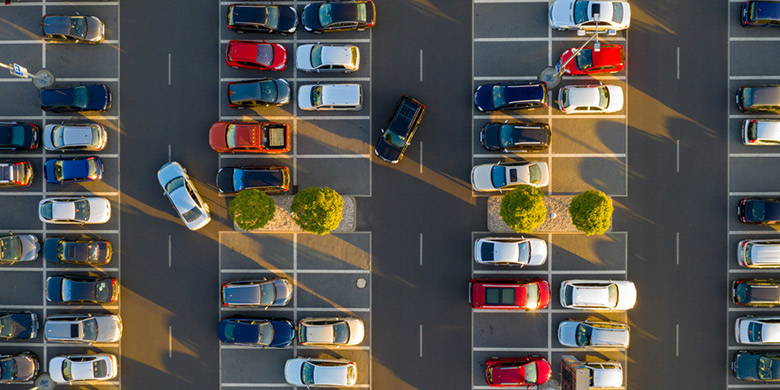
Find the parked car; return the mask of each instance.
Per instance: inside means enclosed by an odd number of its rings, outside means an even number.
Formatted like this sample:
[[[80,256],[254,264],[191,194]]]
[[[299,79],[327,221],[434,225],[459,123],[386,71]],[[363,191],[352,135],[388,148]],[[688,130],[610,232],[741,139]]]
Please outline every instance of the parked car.
[[[780,343],[780,317],[776,316],[765,316],[761,317],[747,316],[743,316],[736,319],[735,324],[735,338],[737,343],[742,344],[755,345],[772,344],[776,344]]]
[[[547,107],[547,88],[545,83],[541,82],[526,82],[522,83],[502,84],[499,83],[483,84],[477,87],[474,94],[474,102],[475,106],[478,111],[486,112],[500,110],[522,110]]]
[[[171,202],[175,209],[187,228],[194,231],[206,226],[211,220],[209,206],[201,197],[191,181],[184,168],[177,162],[173,161],[165,164],[157,171],[157,178],[159,183],[163,189],[165,195]]]
[[[52,263],[73,264],[78,264],[94,266],[106,265],[110,262],[113,252],[111,243],[106,240],[78,239],[69,239],[57,237],[49,237],[44,241],[43,248],[43,256],[45,260]]]
[[[341,31],[362,31],[368,28],[374,27],[376,23],[376,8],[373,0],[345,0],[343,1],[333,1],[309,3],[304,8],[302,12],[301,22],[306,31],[317,33]]]
[[[566,114],[587,113],[609,113],[618,112],[622,110],[624,102],[624,95],[621,87],[616,85],[571,85],[560,88],[557,102],[560,110]]]
[[[44,327],[44,335],[47,341],[54,342],[103,343],[109,343],[118,342],[121,338],[123,326],[119,315],[103,314],[65,314],[63,315],[52,315],[47,318]]]
[[[107,143],[107,133],[103,125],[95,123],[62,123],[60,124],[50,124],[45,126],[43,134],[43,147],[48,151],[56,151],[60,152],[75,151],[81,152],[88,151],[100,151],[104,149]]]
[[[284,371],[286,382],[294,386],[307,387],[349,387],[354,385],[357,381],[357,365],[353,362],[342,359],[329,359],[305,358],[297,357],[299,358],[288,359],[285,364]]]
[[[40,244],[38,239],[35,235],[29,234],[15,234],[12,233],[0,236],[0,264],[13,264],[17,262],[29,262],[37,260],[40,250]]]
[[[537,310],[546,308],[549,303],[551,294],[548,282],[542,279],[472,279],[469,283],[469,302],[472,308],[479,309],[524,310]]]
[[[780,114],[780,85],[756,85],[741,87],[737,90],[736,97],[737,107],[741,112],[750,113],[765,113]]]
[[[21,352],[21,353],[6,355],[0,355],[0,384],[10,384],[30,382],[36,378],[39,372],[40,366],[37,355],[31,352]]]
[[[90,157],[66,158],[61,158],[47,159],[44,165],[44,175],[47,183],[56,184],[62,184],[70,182],[75,182],[94,181],[101,180],[104,170],[104,166],[101,158],[92,156]]]
[[[623,369],[621,363],[612,361],[606,361],[604,362],[585,362],[585,368],[589,371],[590,385],[589,390],[606,389],[623,389]]]
[[[28,340],[37,338],[39,326],[37,313],[26,311],[24,312],[4,312],[0,313],[0,340],[6,341],[15,340]]]
[[[234,168],[230,167],[219,169],[216,178],[216,183],[219,193],[226,194],[233,194],[245,189],[257,189],[270,194],[289,193],[291,180],[289,168],[282,166],[265,166],[263,167],[238,167]]]
[[[426,107],[421,101],[409,96],[402,96],[390,121],[385,128],[380,129],[380,135],[377,141],[375,149],[375,154],[384,161],[391,163],[398,163],[403,157],[406,150],[411,143],[425,113]]]
[[[300,86],[298,96],[298,108],[305,111],[358,111],[362,109],[362,104],[363,98],[361,84],[325,84],[321,85],[304,85]]]
[[[46,279],[46,295],[47,301],[55,303],[80,304],[97,304],[114,303],[118,301],[119,289],[116,279],[108,277],[84,277],[62,276],[51,276]]]
[[[288,82],[282,79],[277,79],[263,78],[265,79],[243,81],[229,82],[227,86],[228,106],[239,109],[262,106],[280,106],[289,103],[290,97],[290,88]]]
[[[550,126],[545,123],[522,121],[504,122],[493,122],[485,124],[480,131],[480,143],[486,150],[493,151],[502,151],[506,153],[521,151],[531,151],[544,150],[549,147],[551,135]]]
[[[593,348],[628,348],[630,336],[628,325],[619,322],[605,321],[593,321],[589,320],[581,321],[573,321],[569,320],[560,322],[558,329],[558,339],[561,344],[568,347]]]
[[[544,240],[536,238],[514,237],[484,237],[476,240],[474,246],[474,259],[478,264],[501,265],[537,266],[544,264],[547,258],[548,250],[547,244]]]
[[[87,111],[106,111],[110,110],[112,102],[112,96],[108,87],[104,84],[95,84],[91,85],[84,85],[72,87],[42,89],[40,93],[41,109],[47,111],[58,113],[80,112]]]
[[[780,354],[776,351],[739,351],[734,357],[731,363],[731,369],[735,378],[742,381],[753,382],[780,382]]]
[[[209,144],[214,151],[221,153],[286,153],[291,151],[291,133],[289,124],[270,122],[246,121],[221,121],[213,124],[209,132]]]
[[[535,187],[546,187],[549,183],[549,175],[547,163],[543,162],[535,162],[523,161],[521,162],[503,162],[483,164],[474,166],[471,172],[471,183],[474,191],[485,192],[491,192],[507,190],[520,185],[529,185]]]
[[[312,44],[302,44],[296,50],[296,65],[297,69],[305,72],[339,72],[348,73],[358,71],[360,62],[360,53],[359,48],[355,45],[334,45]]]
[[[0,150],[21,151],[31,151],[37,149],[39,144],[39,134],[40,128],[37,124],[25,122],[15,122],[0,122]]]
[[[221,342],[232,344],[240,344],[260,347],[281,348],[286,347],[292,344],[295,334],[295,329],[294,325],[290,320],[282,319],[265,319],[236,317],[221,320],[218,325],[218,336]]]
[[[747,1],[741,6],[740,19],[741,25],[745,27],[760,26],[780,26],[780,2],[774,1]]]
[[[62,355],[52,358],[49,363],[49,374],[52,380],[58,384],[77,384],[82,382],[105,381],[111,380],[117,377],[118,373],[118,365],[116,355],[105,353],[97,353],[86,355]]]
[[[62,197],[42,199],[39,203],[39,218],[42,222],[56,224],[96,224],[107,223],[111,217],[111,204],[106,198],[98,197],[82,197],[78,198]]]
[[[68,43],[81,43],[94,44],[102,42],[105,37],[105,24],[96,16],[77,15],[45,15],[42,19],[41,24],[43,37],[47,42]]]
[[[524,357],[502,358],[491,358],[485,361],[485,379],[488,386],[493,387],[509,387],[542,385],[550,379],[552,374],[552,368],[549,362],[544,358],[540,356],[522,356]]]
[[[626,30],[630,27],[631,11],[629,3],[621,1],[554,0],[550,6],[549,15],[549,23],[551,28],[558,31],[573,30],[580,30],[586,32],[596,32],[613,34],[619,30]]]
[[[0,187],[28,187],[32,182],[33,176],[34,174],[32,166],[30,162],[25,160],[20,161],[0,161]]]
[[[365,327],[363,322],[360,318],[340,317],[308,317],[300,320],[298,326],[298,344],[303,345],[344,346],[359,345],[363,340],[365,336]]]
[[[282,71],[286,69],[288,56],[285,47],[277,43],[257,42],[252,41],[230,40],[227,45],[225,60],[227,65],[234,68],[240,68],[260,70],[278,71]]]
[[[742,223],[751,224],[777,224],[780,220],[780,199],[762,198],[742,198],[737,205],[737,217]]]
[[[223,306],[231,307],[274,306],[284,306],[291,300],[293,291],[291,283],[286,278],[277,278],[237,281],[230,281],[222,284],[222,300]]]
[[[239,4],[228,5],[227,14],[227,28],[240,33],[251,32],[288,34],[295,32],[298,24],[298,17],[296,9],[291,6],[261,5]]]
[[[780,268],[780,241],[763,239],[745,239],[737,242],[737,261],[740,266],[747,268]]]
[[[627,281],[599,280],[583,280],[573,279],[562,281],[560,289],[560,303],[564,308],[584,310],[594,310],[623,311],[628,310],[634,307],[636,300],[636,288],[633,282]]]
[[[742,144],[748,146],[775,146],[780,145],[780,120],[762,119],[748,119],[742,121]]]
[[[614,73],[622,71],[625,65],[625,55],[623,46],[616,44],[599,44],[599,50],[596,50],[594,46],[588,46],[581,49],[575,48],[570,48],[563,52],[555,68],[560,71],[564,63],[568,62],[563,69],[564,73],[568,75],[582,75],[608,73]],[[573,55],[577,57],[570,61],[570,60]]]
[[[780,306],[780,281],[772,279],[737,279],[732,284],[732,298],[734,303],[739,306],[756,307],[773,307]]]

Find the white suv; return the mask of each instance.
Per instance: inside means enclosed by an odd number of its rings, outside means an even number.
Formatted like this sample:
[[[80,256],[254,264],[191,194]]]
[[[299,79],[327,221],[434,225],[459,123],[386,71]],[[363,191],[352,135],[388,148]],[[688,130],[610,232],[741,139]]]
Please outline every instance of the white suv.
[[[636,300],[636,288],[633,282],[627,281],[597,280],[566,280],[562,282],[560,289],[560,303],[565,308],[583,310],[597,310],[622,311],[630,309],[634,307]]]
[[[310,111],[357,111],[362,109],[362,87],[358,84],[326,84],[324,85],[304,85],[299,88],[298,95],[298,105],[301,110]]]
[[[550,6],[549,13],[549,24],[552,29],[561,31],[568,30],[577,30],[581,32],[596,32],[614,34],[618,30],[628,29],[630,25],[631,12],[629,3],[621,1],[554,0]]]

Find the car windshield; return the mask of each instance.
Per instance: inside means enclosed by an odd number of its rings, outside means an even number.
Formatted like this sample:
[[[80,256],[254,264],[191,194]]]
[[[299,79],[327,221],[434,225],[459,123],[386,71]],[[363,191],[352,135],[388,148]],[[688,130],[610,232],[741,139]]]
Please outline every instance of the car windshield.
[[[0,361],[0,379],[7,380],[13,380],[15,376],[16,372],[16,366],[15,362],[13,358],[6,358]]]
[[[739,302],[747,302],[750,298],[750,289],[747,283],[740,283],[736,285],[734,295],[735,293],[735,299]],[[746,254],[750,252],[751,251],[746,251]]]
[[[344,344],[348,342],[350,334],[349,333],[349,326],[345,322],[341,322],[333,325],[334,337],[334,342],[340,344]]]
[[[623,6],[621,3],[617,2],[613,2],[612,5],[613,12],[612,17],[612,21],[615,23],[621,23],[623,18]]]
[[[81,199],[74,202],[75,212],[75,219],[79,220],[84,221],[88,220],[90,216],[89,204],[90,203],[86,200]]]
[[[271,345],[274,337],[274,329],[273,325],[269,322],[265,322],[259,325],[258,333],[259,331],[258,342],[261,345],[267,345],[265,346]]]
[[[609,94],[607,86],[603,86],[598,88],[599,92],[599,107],[604,108],[608,107],[609,98]]]
[[[95,295],[98,300],[103,301],[109,301],[111,297],[110,296],[111,291],[109,289],[111,282],[107,280],[103,280],[95,284]]]
[[[753,121],[749,121],[747,125],[746,132],[747,130],[747,139],[750,140],[754,140],[758,138],[757,135],[757,122]]]
[[[567,107],[570,105],[569,98],[569,89],[567,88],[563,88],[561,89],[560,98],[560,103],[561,107]]]
[[[27,143],[25,142],[26,138],[26,132],[24,126],[13,126],[10,139],[9,144],[15,146],[26,146]]]
[[[494,166],[491,170],[491,182],[495,188],[503,188],[506,184],[506,168],[502,166]]]
[[[14,336],[14,326],[15,322],[10,316],[6,315],[7,316],[0,317],[0,337],[5,338],[10,338]]]
[[[69,381],[73,379],[72,372],[72,363],[69,359],[65,359],[63,362],[62,369],[62,374],[63,378]]]
[[[758,9],[757,3],[753,2],[750,2],[748,6],[748,10],[749,16],[751,20],[755,20],[757,17],[758,11],[757,13]]]
[[[77,37],[82,38],[86,38],[87,26],[86,20],[84,17],[72,16],[68,19],[70,19],[70,34]]]
[[[50,202],[46,202],[40,207],[40,211],[39,211],[41,215],[44,219],[52,219],[52,203]]]
[[[772,371],[773,359],[764,356],[760,356],[758,360],[757,365],[757,371],[759,379],[764,380],[769,380],[774,379]]]
[[[310,58],[311,64],[313,68],[318,68],[323,65],[322,57],[322,53],[323,47],[320,45],[314,45],[311,52]]]
[[[753,88],[744,88],[741,95],[742,99],[742,106],[745,107],[749,107],[753,106],[753,102],[754,92]]]
[[[107,375],[108,371],[108,367],[105,361],[103,360],[97,360],[93,362],[93,372],[94,378],[105,378]]]
[[[182,212],[182,217],[188,222],[192,222],[198,219],[202,214],[198,207],[194,207],[189,210],[183,213]]]
[[[492,93],[493,107],[497,107],[496,108],[504,106],[506,104],[505,93],[505,87],[503,86],[497,85],[492,87]]]
[[[541,181],[542,173],[541,169],[537,164],[533,164],[528,167],[529,173],[529,179],[530,183],[535,184],[540,182]]]
[[[608,295],[609,303],[612,307],[616,306],[619,298],[619,292],[618,288],[616,284],[610,284],[608,287]]]
[[[593,331],[591,327],[583,324],[578,324],[576,332],[576,342],[578,346],[586,346],[590,345],[591,336]]]
[[[486,305],[515,305],[515,289],[510,287],[486,287],[485,290],[485,301]]]
[[[276,298],[275,289],[273,283],[268,282],[264,283],[260,286],[261,292],[260,303],[263,305],[272,305]]]
[[[748,327],[748,335],[750,340],[756,342],[761,341],[762,339],[762,333],[763,327],[761,323],[755,322],[751,322]]]
[[[97,319],[92,318],[82,322],[84,338],[88,340],[93,340],[93,341],[97,339],[98,330]]]
[[[321,26],[327,26],[333,23],[334,19],[334,7],[330,4],[323,4],[319,9],[319,18]]]
[[[385,141],[394,146],[398,148],[403,148],[405,144],[405,138],[399,135],[391,130],[386,130],[382,136]]]
[[[73,88],[73,104],[77,107],[82,108],[86,108],[88,104],[88,89],[84,86],[81,86]]]
[[[63,180],[63,171],[62,166],[64,162],[63,160],[56,160],[54,166],[55,164],[55,178],[59,180]]]
[[[237,129],[235,125],[229,125],[227,126],[226,137],[226,143],[228,148],[235,148],[237,144],[236,143],[236,133]]]
[[[537,366],[536,362],[532,362],[527,364],[523,366],[524,371],[525,381],[528,383],[536,383],[537,379]]]
[[[576,62],[579,69],[588,69],[593,66],[593,61],[592,57],[593,51],[590,49],[583,49],[576,58]]]
[[[585,22],[589,20],[588,9],[589,2],[585,0],[577,0],[574,5],[574,13],[573,15],[575,24],[580,24]]]
[[[170,194],[174,192],[176,190],[184,186],[185,182],[185,181],[183,177],[176,177],[167,183],[165,187],[167,193]]]
[[[528,309],[535,309],[539,306],[540,298],[540,289],[537,283],[528,283],[524,287],[526,294],[526,302],[525,307]]]
[[[20,260],[22,253],[22,246],[20,240],[15,237],[12,236],[8,237],[3,237],[0,241],[0,260]]]
[[[311,101],[313,106],[319,106],[323,105],[322,96],[322,87],[320,86],[316,86],[311,89]]]
[[[316,366],[308,362],[304,362],[301,368],[301,380],[304,385],[311,385],[315,384],[314,373]]]
[[[275,28],[278,26],[280,13],[279,8],[271,6],[266,8],[266,23],[265,23],[268,27]]]

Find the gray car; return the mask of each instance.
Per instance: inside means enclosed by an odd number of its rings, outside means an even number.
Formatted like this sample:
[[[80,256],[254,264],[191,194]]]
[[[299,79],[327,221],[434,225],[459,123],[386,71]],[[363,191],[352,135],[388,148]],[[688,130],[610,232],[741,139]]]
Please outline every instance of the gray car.
[[[174,207],[187,228],[194,231],[206,226],[211,220],[209,208],[208,206],[198,193],[182,165],[174,161],[167,163],[160,168],[157,173],[158,182],[162,186],[165,196],[169,198]]]
[[[0,264],[13,264],[17,262],[27,262],[36,260],[40,251],[40,243],[37,237],[33,235],[27,234],[15,235],[17,234],[11,234],[0,236]]]
[[[63,123],[61,124],[50,124],[45,126],[42,138],[44,149],[48,151],[99,151],[104,149],[107,143],[107,133],[105,129],[102,125],[95,123],[77,123],[71,124]]]
[[[591,348],[628,348],[629,344],[629,327],[625,323],[606,321],[601,322],[588,320],[584,321],[563,321],[559,324],[558,333],[558,338],[560,343],[568,347]]]
[[[121,317],[113,315],[71,314],[73,315],[53,315],[48,317],[44,326],[44,334],[47,341],[62,342],[105,343],[117,342],[121,339],[122,329]]]
[[[274,278],[270,279],[235,281],[226,282],[222,286],[222,302],[224,306],[232,307],[271,306],[284,306],[291,300],[293,291],[291,283],[287,279],[281,278]]]

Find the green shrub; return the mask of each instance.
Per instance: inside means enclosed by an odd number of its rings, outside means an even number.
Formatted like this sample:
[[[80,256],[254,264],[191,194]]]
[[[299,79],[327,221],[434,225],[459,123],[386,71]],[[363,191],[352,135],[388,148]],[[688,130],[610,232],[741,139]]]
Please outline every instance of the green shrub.
[[[574,197],[569,207],[569,211],[573,223],[577,229],[589,236],[604,233],[610,228],[614,209],[612,199],[603,192],[594,190],[589,190]]]
[[[516,188],[509,192],[502,198],[500,206],[500,215],[505,224],[516,232],[531,232],[538,228],[546,219],[547,210],[542,193],[539,189],[528,185],[524,185]]]
[[[233,220],[240,229],[247,230],[253,230],[262,228],[274,217],[276,210],[274,202],[266,193],[256,189],[242,190],[229,202],[229,212]]]
[[[344,200],[335,190],[325,187],[321,188],[315,187],[302,190],[295,195],[292,204],[291,209],[294,220],[305,231],[318,234],[327,234],[338,227],[342,219]]]

